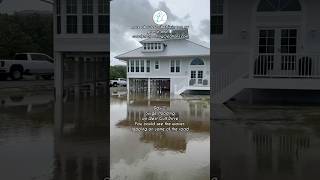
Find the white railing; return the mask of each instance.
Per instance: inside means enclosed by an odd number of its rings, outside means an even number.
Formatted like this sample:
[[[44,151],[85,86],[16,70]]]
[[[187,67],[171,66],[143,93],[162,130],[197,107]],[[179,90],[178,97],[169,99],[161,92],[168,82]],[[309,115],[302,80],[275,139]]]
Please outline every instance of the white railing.
[[[282,54],[278,55],[274,54],[260,54],[255,56],[253,66],[253,77],[260,77],[295,78],[320,78],[320,55],[316,54]]]

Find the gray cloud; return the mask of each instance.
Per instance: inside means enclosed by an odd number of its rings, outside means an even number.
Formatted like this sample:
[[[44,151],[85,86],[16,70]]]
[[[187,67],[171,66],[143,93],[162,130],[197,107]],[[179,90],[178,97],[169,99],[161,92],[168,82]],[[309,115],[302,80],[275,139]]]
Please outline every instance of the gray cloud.
[[[0,2],[0,13],[13,13],[18,11],[27,10],[37,10],[48,11],[52,11],[52,5],[42,2],[39,0],[2,0],[2,2]]]
[[[182,15],[172,11],[164,1],[159,1],[157,6],[155,7],[147,0],[116,0],[111,2],[111,27],[110,39],[111,45],[111,65],[122,64],[122,63],[112,57],[120,54],[139,47],[137,40],[130,37],[131,35],[139,33],[139,32],[129,29],[133,26],[140,25],[154,25],[152,18],[154,12],[160,9],[166,12],[168,16],[168,24],[179,25],[189,25],[190,27],[189,32],[190,36],[190,40],[201,44],[209,47],[210,37],[209,31],[210,27],[209,14],[207,19],[203,19],[200,23],[200,25],[196,25],[196,23],[191,20],[191,16],[196,16],[196,14],[190,14],[190,13]]]

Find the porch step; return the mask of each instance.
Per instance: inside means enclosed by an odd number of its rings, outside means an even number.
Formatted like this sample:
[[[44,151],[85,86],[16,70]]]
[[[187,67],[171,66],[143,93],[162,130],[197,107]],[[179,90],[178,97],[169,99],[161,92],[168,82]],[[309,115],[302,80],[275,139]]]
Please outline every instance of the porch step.
[[[218,93],[213,96],[213,104],[222,104],[224,103],[234,96],[242,90],[247,87],[248,79],[244,78],[240,78],[233,83],[226,87]]]
[[[196,87],[198,86],[185,86],[182,88],[178,91],[177,90],[177,94],[179,94],[179,95],[188,90],[199,91],[210,91],[210,86],[203,86],[205,87],[200,86]]]
[[[254,79],[241,78],[236,81],[225,88],[219,93],[218,94],[213,96],[213,103],[216,104],[222,104],[229,100],[230,99],[238,93],[244,89],[274,89],[301,90],[320,90],[320,79],[316,78],[295,78],[297,79],[289,78],[252,78]]]

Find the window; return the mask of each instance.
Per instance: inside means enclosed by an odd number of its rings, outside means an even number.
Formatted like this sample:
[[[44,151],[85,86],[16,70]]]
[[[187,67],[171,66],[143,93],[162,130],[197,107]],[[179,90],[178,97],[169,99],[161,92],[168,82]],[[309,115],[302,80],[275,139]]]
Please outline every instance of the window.
[[[98,0],[98,10],[99,14],[108,14],[109,12],[109,0]]]
[[[146,50],[146,43],[144,43],[143,46],[144,46],[144,50]]]
[[[93,0],[82,0],[82,13],[85,14],[93,14]]]
[[[150,47],[150,44],[148,42],[147,44],[147,48],[149,51]]]
[[[300,0],[261,0],[258,6],[257,12],[268,12],[285,11],[301,11],[301,5],[299,1]]]
[[[191,78],[194,79],[196,78],[196,71],[191,71]]]
[[[67,0],[66,3],[66,7],[67,5],[66,9],[66,13],[69,14],[77,14],[77,0]]]
[[[56,2],[56,14],[61,14],[61,2],[62,1],[58,0]]]
[[[158,43],[158,49],[161,49],[161,43]]]
[[[198,71],[198,84],[202,84],[203,75],[203,71]]]
[[[109,4],[109,0],[98,0],[98,15],[99,13],[98,20],[98,32],[102,34],[107,33],[109,33]]]
[[[271,30],[273,29],[269,30],[260,30],[259,35],[259,53],[263,54],[268,53],[274,53],[275,47],[274,48],[275,36],[275,30]]]
[[[84,34],[93,33],[93,0],[82,0],[82,15],[83,13],[82,20],[82,31]]]
[[[289,55],[291,54],[295,54],[297,51],[297,29],[281,29],[281,46],[280,50],[283,55],[281,57],[281,70],[295,70],[296,68],[296,56]]]
[[[77,33],[77,16],[75,15],[69,16],[71,15],[67,16],[67,33],[73,34]]]
[[[155,63],[155,69],[158,70],[159,68],[159,60],[156,60]]]
[[[212,19],[211,28],[211,33],[216,35],[223,34],[224,30],[224,25],[223,27],[224,21],[224,0],[213,0],[212,5],[213,14],[211,18]]]
[[[66,23],[67,23],[66,27],[67,29],[67,33],[74,34],[76,34],[78,32],[77,29],[78,22],[77,21],[77,0],[67,0],[66,3],[66,9],[67,19]]]
[[[103,34],[105,33],[109,33],[109,16],[107,15],[99,15],[98,20],[98,29],[99,33]]]
[[[136,60],[136,72],[139,72],[139,60]]]
[[[18,54],[15,56],[15,60],[28,60],[28,58],[27,54]]]
[[[171,64],[170,71],[173,72],[175,71],[175,61],[173,60],[171,60]]]
[[[82,18],[82,24],[83,22],[82,27],[83,25],[82,30],[84,34],[93,33],[93,16],[89,15],[84,15]]]
[[[180,72],[180,60],[171,60],[170,67],[170,72]]]
[[[192,60],[191,65],[204,65],[204,61],[199,58],[194,58],[196,59]]]
[[[156,50],[157,48],[158,50],[158,43],[156,43],[154,45]]]
[[[146,63],[146,72],[150,72],[150,60],[147,60]]]
[[[144,72],[144,60],[142,60],[140,61],[141,65],[140,70],[142,72]]]
[[[56,28],[57,34],[61,34],[61,2],[62,1],[58,0],[56,2],[56,12],[57,16],[56,18],[57,26]]]
[[[180,60],[176,60],[176,72],[180,72]]]
[[[31,54],[31,58],[32,60],[43,61],[47,61],[51,62],[53,60],[48,57],[44,55],[40,54]]]
[[[131,60],[130,63],[131,68],[131,72],[134,72],[134,60]]]

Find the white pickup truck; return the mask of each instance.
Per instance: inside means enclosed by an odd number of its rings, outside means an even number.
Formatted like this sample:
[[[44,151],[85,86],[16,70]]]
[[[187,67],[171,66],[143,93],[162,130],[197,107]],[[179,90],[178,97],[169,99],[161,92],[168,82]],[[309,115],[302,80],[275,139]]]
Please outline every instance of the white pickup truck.
[[[119,86],[126,86],[127,84],[127,83],[126,79],[122,78],[118,78],[117,80],[110,80],[110,86],[116,87]]]
[[[40,75],[45,79],[52,79],[52,78],[54,74],[54,60],[49,56],[44,54],[38,53],[18,53],[17,55],[16,53],[14,60],[1,60],[0,58],[0,78],[5,80],[7,76],[9,76],[14,80],[19,80],[23,78],[23,75]]]

